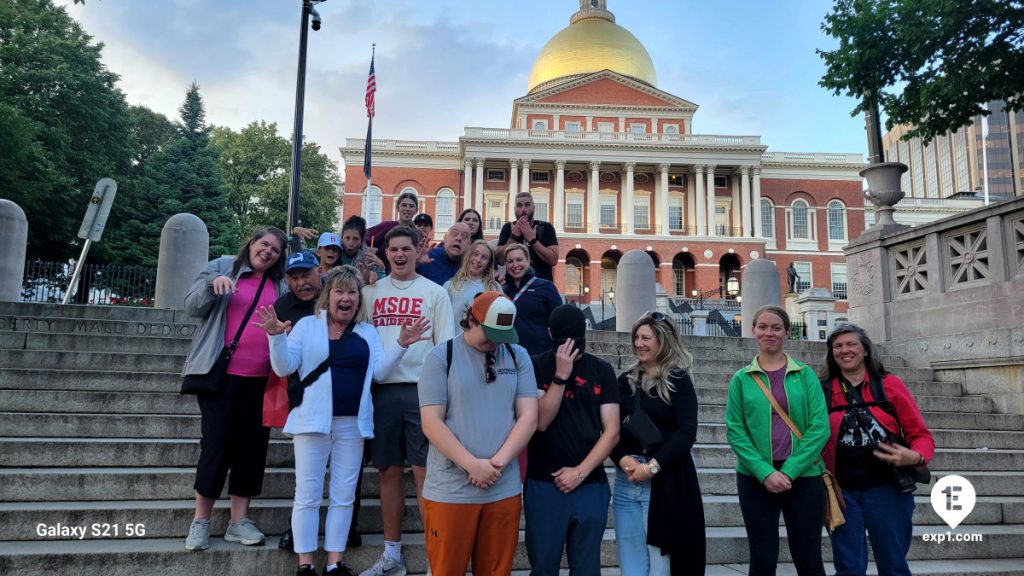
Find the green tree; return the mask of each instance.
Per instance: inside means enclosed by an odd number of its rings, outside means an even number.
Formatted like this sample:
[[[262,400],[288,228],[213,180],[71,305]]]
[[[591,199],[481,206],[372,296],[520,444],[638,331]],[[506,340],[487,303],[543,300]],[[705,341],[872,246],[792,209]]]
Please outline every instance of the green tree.
[[[221,150],[220,162],[226,185],[230,189],[229,204],[231,210],[237,217],[243,237],[266,225],[284,226],[286,221],[288,192],[290,187],[292,142],[278,134],[277,124],[261,121],[251,123],[238,132],[222,127],[215,128],[211,139]],[[334,224],[337,206],[336,192],[340,179],[336,165],[320,150],[318,144],[306,141],[303,146],[303,154],[299,209],[299,220],[302,225],[321,230],[330,229]]]
[[[976,115],[989,113],[981,105],[996,100],[1006,100],[1008,110],[1024,109],[1024,3],[1018,0],[836,0],[832,13],[826,16],[821,30],[840,41],[838,49],[818,52],[828,66],[820,84],[838,94],[854,97],[861,102],[851,113],[860,113],[877,103],[888,116],[886,125],[911,124],[915,126],[907,137],[920,136],[927,140],[971,123]]]
[[[8,0],[0,3],[0,189],[3,195],[22,206],[29,220],[28,257],[54,260],[70,257],[78,251],[77,231],[96,180],[110,176],[120,181],[130,166],[130,141],[124,95],[114,86],[118,77],[100,62],[102,44],[96,44],[62,8],[55,7],[51,0]]]
[[[239,239],[237,225],[227,205],[228,195],[218,163],[219,150],[209,142],[209,128],[205,123],[204,105],[197,85],[193,83],[187,91],[185,100],[179,110],[181,121],[176,126],[174,138],[164,145],[147,160],[143,172],[137,180],[136,191],[139,197],[133,207],[134,212],[125,223],[125,237],[134,242],[125,256],[128,261],[152,266],[156,264],[159,250],[160,231],[168,218],[177,213],[185,212],[194,214],[205,222],[210,236],[210,256],[236,253]]]

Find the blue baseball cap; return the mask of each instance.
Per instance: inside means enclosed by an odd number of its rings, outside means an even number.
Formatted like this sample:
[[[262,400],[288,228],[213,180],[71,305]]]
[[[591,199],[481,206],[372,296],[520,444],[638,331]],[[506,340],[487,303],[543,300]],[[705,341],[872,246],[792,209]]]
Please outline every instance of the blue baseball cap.
[[[286,266],[286,273],[298,269],[311,269],[319,266],[319,261],[315,254],[309,250],[304,250],[293,254],[288,258]]]

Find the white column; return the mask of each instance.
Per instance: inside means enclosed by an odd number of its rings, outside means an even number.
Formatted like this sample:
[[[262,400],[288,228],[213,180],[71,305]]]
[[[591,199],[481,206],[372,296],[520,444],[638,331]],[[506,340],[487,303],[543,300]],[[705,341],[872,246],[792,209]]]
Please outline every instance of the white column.
[[[759,214],[758,210],[752,210],[751,204],[750,175],[750,166],[741,166],[741,193],[742,215],[741,223],[742,231],[741,237],[748,238],[753,236],[753,229],[751,219],[756,218]]]
[[[520,115],[518,128],[523,129],[528,129],[531,127],[527,125],[527,117],[526,113],[521,113]]]
[[[476,177],[475,187],[475,199],[474,204],[481,214],[481,218],[486,218],[486,214],[484,202],[484,159],[480,158],[475,159],[476,168],[475,179]],[[483,222],[481,225],[486,226]]]
[[[564,230],[565,221],[564,217],[565,201],[564,186],[565,164],[565,160],[556,160],[555,164],[556,168],[556,175],[554,197],[553,223],[556,233],[561,234]]]
[[[530,192],[530,159],[526,159],[521,161],[521,170],[520,191],[525,192]]]
[[[509,174],[509,193],[507,209],[508,217],[508,221],[512,221],[515,220],[515,202],[518,191],[518,171],[519,161],[515,159],[510,159],[509,162],[510,167]]]
[[[717,237],[716,214],[716,201],[714,180],[716,167],[708,164],[706,173],[707,185],[706,183],[707,205],[708,229],[708,237]]]
[[[660,173],[660,187],[657,198],[657,206],[655,212],[660,217],[656,219],[657,225],[660,229],[656,232],[661,235],[669,235],[669,229],[668,191],[669,185],[669,174],[670,164],[663,163],[658,166]]]
[[[635,164],[631,162],[623,164],[625,171],[624,176],[622,202],[622,234],[634,234],[634,174]]]
[[[707,236],[707,217],[706,213],[707,203],[705,191],[704,169],[704,165],[694,165],[694,178],[696,186],[696,204],[697,226],[696,236]]]
[[[589,181],[587,198],[588,212],[588,229],[591,234],[599,234],[599,215],[600,199],[599,176],[600,162],[592,161],[589,165],[591,172]]]
[[[762,220],[760,216],[761,206],[760,200],[761,196],[760,179],[761,168],[754,165],[752,174],[753,178],[753,183],[752,202],[753,208],[754,238],[763,238],[762,225]]]
[[[553,125],[551,128],[552,131],[557,131],[561,130],[560,125],[560,114],[555,113],[557,114],[553,114]]]
[[[464,162],[464,173],[463,196],[463,209],[469,208],[473,207],[472,176],[472,171],[473,167],[471,158],[466,158]]]
[[[697,234],[697,217],[696,198],[697,194],[696,190],[695,177],[691,170],[687,178],[687,196],[686,215],[684,221],[684,230],[686,235]]]
[[[732,236],[735,231],[740,231],[737,237],[743,237],[741,220],[742,216],[740,194],[740,183],[736,173],[734,171],[730,176],[732,194],[731,201],[731,229],[728,235]]]

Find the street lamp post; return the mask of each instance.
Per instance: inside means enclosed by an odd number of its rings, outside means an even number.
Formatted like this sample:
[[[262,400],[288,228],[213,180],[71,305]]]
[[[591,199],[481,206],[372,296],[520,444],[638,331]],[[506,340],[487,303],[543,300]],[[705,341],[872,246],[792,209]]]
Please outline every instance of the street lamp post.
[[[293,133],[293,145],[291,181],[287,209],[287,234],[298,224],[298,208],[301,174],[302,139],[306,69],[307,41],[310,16],[313,16],[312,28],[319,31],[321,24],[320,16],[312,6],[326,0],[302,0],[300,39]]]
[[[614,298],[615,296],[614,289],[609,288],[603,292],[601,300],[602,304],[602,324],[606,321],[605,296],[607,296],[609,301],[614,306]]]

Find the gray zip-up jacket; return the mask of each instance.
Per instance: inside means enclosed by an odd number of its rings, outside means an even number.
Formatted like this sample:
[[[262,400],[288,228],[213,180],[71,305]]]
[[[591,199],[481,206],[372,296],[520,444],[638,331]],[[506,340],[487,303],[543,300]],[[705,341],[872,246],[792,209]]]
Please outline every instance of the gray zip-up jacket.
[[[243,264],[236,276],[230,275],[235,257],[225,256],[211,261],[195,280],[184,300],[185,313],[201,319],[193,338],[192,345],[185,362],[183,375],[202,374],[209,372],[225,344],[226,316],[230,295],[216,296],[213,291],[212,282],[219,276],[226,276],[235,282],[241,275],[252,271],[250,266]],[[275,289],[275,298],[287,291],[287,283],[283,280],[276,284],[270,282],[264,289]]]

